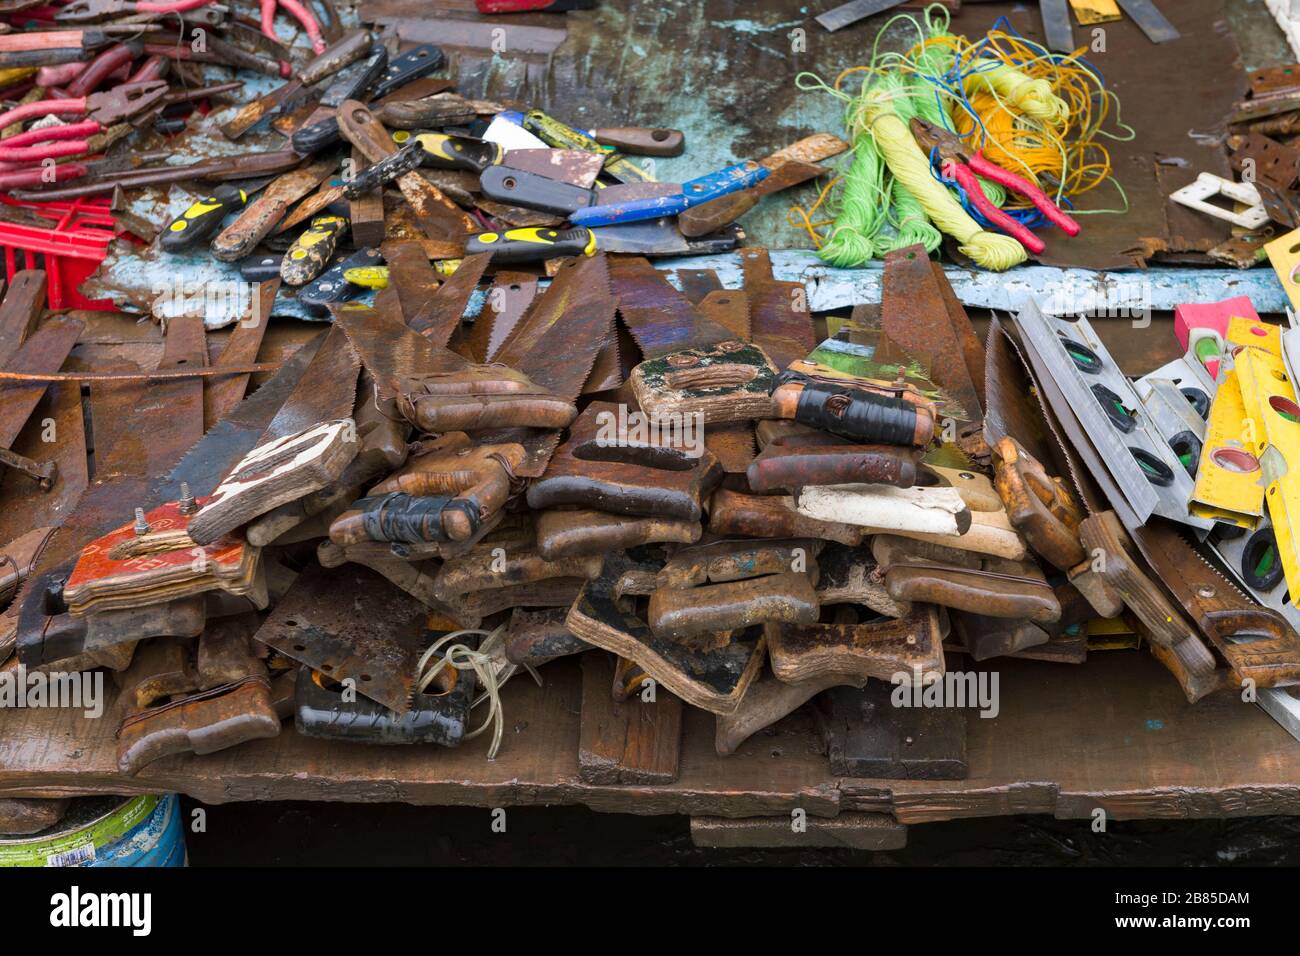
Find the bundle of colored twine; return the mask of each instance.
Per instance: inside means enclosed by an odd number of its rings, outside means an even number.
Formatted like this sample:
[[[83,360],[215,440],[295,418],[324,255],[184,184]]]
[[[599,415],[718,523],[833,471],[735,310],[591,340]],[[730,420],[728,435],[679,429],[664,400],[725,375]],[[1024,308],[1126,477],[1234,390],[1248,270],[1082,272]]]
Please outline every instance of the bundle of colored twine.
[[[1096,141],[1100,136],[1120,137],[1100,131],[1113,103],[1118,114],[1118,101],[1102,85],[1099,75],[1075,56],[1062,57],[996,27],[977,43],[948,33],[948,11],[934,5],[926,10],[924,27],[906,15],[893,18],[879,33],[868,65],[847,69],[830,85],[806,72],[796,79],[800,89],[825,91],[846,102],[845,127],[855,147],[850,169],[822,190],[812,208],[790,210],[791,223],[808,231],[823,260],[849,268],[916,242],[933,252],[944,232],[956,238],[963,253],[983,267],[1001,271],[1026,260],[1025,250],[1012,237],[986,230],[959,189],[954,195],[912,136],[907,122],[914,116],[958,133],[992,161],[1041,185],[1061,203],[1110,179],[1109,155]],[[918,30],[918,41],[905,53],[879,52],[880,40],[897,21]],[[1017,197],[1008,212],[1031,226],[1039,222],[1038,212]],[[982,190],[996,206],[1008,201],[1002,187],[980,180]],[[817,218],[835,190],[836,216]],[[854,94],[844,87],[857,79],[861,84]]]

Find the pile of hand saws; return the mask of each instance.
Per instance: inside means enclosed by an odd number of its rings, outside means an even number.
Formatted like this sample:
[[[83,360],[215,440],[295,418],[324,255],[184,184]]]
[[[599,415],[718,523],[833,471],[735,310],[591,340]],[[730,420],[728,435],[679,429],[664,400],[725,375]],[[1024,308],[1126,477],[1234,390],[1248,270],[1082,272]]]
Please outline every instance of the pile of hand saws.
[[[165,754],[210,752],[279,733],[286,717],[302,735],[360,743],[457,745],[480,732],[500,738],[487,714],[510,710],[509,677],[568,655],[584,655],[580,776],[589,783],[664,782],[675,778],[683,702],[714,714],[720,756],[810,701],[835,774],[871,777],[964,777],[966,717],[972,709],[996,713],[985,678],[1001,656],[1081,664],[1090,648],[1147,645],[1193,699],[1244,685],[1286,701],[1300,663],[1289,603],[1273,601],[1263,578],[1297,569],[1286,511],[1290,372],[1282,334],[1238,306],[1219,332],[1188,317],[1186,358],[1133,382],[1121,374],[1090,324],[1045,316],[1032,303],[979,338],[941,270],[917,245],[886,258],[880,311],[860,310],[819,337],[802,283],[776,279],[766,250],[742,249],[743,286],[724,289],[714,273],[680,270],[677,285],[645,259],[594,254],[561,260],[548,286],[474,256],[441,280],[418,242],[392,247],[389,284],[370,304],[337,304],[331,323],[245,396],[266,323],[240,324],[212,365],[199,321],[172,320],[157,369],[74,372],[47,382],[15,373],[56,373],[81,332],[74,320],[40,317],[39,295],[16,280],[0,309],[0,357],[9,461],[0,491],[14,511],[0,585],[15,595],[0,636],[9,668],[114,671],[120,768],[132,774]],[[46,417],[68,422],[82,470],[28,440]],[[93,471],[86,472],[77,375],[88,385]],[[1241,482],[1246,455],[1273,483]],[[487,282],[486,306],[466,323],[473,293]],[[1241,455],[1215,454],[1242,435]]]

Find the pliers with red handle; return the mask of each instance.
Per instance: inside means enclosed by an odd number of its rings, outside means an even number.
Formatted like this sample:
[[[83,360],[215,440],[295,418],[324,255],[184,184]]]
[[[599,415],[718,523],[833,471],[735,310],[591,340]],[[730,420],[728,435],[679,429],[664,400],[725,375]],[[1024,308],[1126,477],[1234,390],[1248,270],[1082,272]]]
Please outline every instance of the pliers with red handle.
[[[76,23],[81,22],[89,22],[108,16],[121,13],[137,14],[142,13],[183,13],[211,4],[215,0],[172,0],[172,2],[151,2],[151,0],[72,0],[55,15],[55,21]]]
[[[71,0],[54,19],[66,22],[88,22],[119,13],[182,13],[211,4],[215,0],[173,0],[166,2],[151,0]],[[279,6],[299,21],[308,37],[314,52],[319,55],[326,47],[319,21],[300,0],[260,0],[261,33],[279,44],[279,38],[274,31],[274,19]]]
[[[260,6],[262,34],[279,43],[279,38],[274,31],[273,24],[277,7],[281,7],[299,21],[307,35],[314,53],[318,55],[324,51],[327,45],[324,40],[319,22],[306,5],[298,0],[261,0]]]
[[[1019,241],[1030,253],[1039,254],[1045,250],[1045,243],[1026,227],[992,204],[984,194],[976,180],[977,175],[1027,197],[1043,216],[1071,237],[1081,232],[1079,224],[1064,212],[1034,183],[986,160],[980,151],[972,151],[956,134],[919,118],[913,118],[910,123],[911,131],[918,144],[927,153],[937,151],[941,160],[943,175],[955,180],[966,193],[970,201],[985,219]]]
[[[111,90],[82,97],[42,100],[21,105],[0,114],[0,129],[16,124],[52,115],[85,117],[81,122],[25,131],[0,143],[0,162],[33,162],[85,152],[90,147],[84,138],[69,139],[70,136],[87,137],[101,133],[111,125],[148,109],[161,101],[167,94],[169,87],[166,81],[156,80],[118,86]]]

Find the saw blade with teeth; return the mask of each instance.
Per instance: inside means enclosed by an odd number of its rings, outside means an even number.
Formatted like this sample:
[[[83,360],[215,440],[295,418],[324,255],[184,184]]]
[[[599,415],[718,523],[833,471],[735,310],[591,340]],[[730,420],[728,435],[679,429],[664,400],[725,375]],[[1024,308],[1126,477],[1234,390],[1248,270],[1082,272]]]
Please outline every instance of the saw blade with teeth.
[[[610,286],[617,299],[619,314],[645,359],[658,358],[673,352],[716,344],[736,337],[732,332],[720,324],[705,317],[686,297],[667,281],[666,276],[643,258],[622,257],[612,262],[608,271]]]
[[[43,595],[33,593],[30,584],[45,572],[65,562],[89,542],[115,528],[137,506],[147,512],[163,504],[180,499],[182,482],[186,484],[194,497],[208,496],[221,480],[253,446],[299,382],[327,333],[322,333],[297,350],[268,381],[213,427],[179,459],[166,476],[146,477],[121,476],[91,483],[66,521],[47,542],[38,561],[9,610],[14,614],[30,600],[43,600]]]
[[[459,327],[473,295],[491,259],[491,253],[466,257],[452,275],[433,291],[428,290],[437,283],[435,274],[419,243],[385,246],[385,255],[389,265],[390,284],[401,303],[403,318],[407,325],[439,346],[446,346]]]
[[[592,376],[600,355],[616,337],[616,306],[610,278],[610,262],[599,252],[592,256],[565,260],[547,290],[535,298],[492,360],[524,373],[531,381],[570,403],[575,402]],[[517,442],[525,446],[526,456],[514,473],[521,478],[539,478],[559,442],[558,431],[508,429],[481,436],[483,441],[492,443]]]

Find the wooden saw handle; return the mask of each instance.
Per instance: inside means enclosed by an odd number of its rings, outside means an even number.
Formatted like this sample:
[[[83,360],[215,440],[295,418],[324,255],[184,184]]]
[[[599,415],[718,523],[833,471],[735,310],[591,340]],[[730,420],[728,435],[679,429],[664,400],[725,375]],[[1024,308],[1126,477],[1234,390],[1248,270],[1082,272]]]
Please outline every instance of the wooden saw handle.
[[[1085,559],[1084,548],[1080,542],[1078,529],[1084,515],[1062,484],[1049,476],[1041,464],[1029,455],[1013,438],[1004,437],[995,444],[995,487],[1002,501],[1011,524],[1021,533],[1034,551],[1059,570],[1067,572]]]

